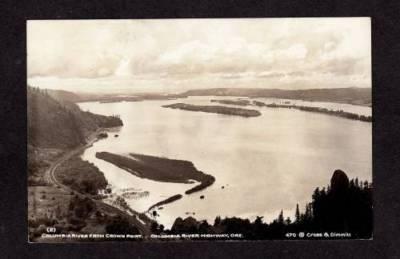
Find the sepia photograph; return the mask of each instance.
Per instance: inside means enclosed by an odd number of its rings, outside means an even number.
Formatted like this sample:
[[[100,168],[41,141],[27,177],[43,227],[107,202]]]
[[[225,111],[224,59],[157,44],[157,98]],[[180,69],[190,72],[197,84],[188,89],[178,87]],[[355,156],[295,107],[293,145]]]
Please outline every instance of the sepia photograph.
[[[27,171],[28,241],[33,243],[215,241],[288,240],[324,240],[373,239],[372,101],[371,42],[371,19],[366,17],[340,18],[249,18],[215,19],[28,20],[26,24],[27,66]]]

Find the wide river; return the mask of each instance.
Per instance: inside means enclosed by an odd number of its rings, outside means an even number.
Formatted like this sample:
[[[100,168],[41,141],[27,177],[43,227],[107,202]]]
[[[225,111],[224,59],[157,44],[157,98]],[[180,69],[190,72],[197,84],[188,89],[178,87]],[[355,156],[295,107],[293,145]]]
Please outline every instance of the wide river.
[[[116,133],[120,137],[114,137],[114,133],[96,143],[85,151],[82,157],[96,165],[105,175],[114,193],[121,194],[124,188],[132,188],[150,193],[147,197],[126,200],[133,210],[144,212],[154,203],[185,191],[193,186],[188,184],[165,183],[139,178],[105,161],[95,158],[95,152],[106,151],[125,155],[130,152],[192,161],[197,169],[216,177],[216,182],[205,190],[185,196],[180,200],[164,206],[158,213],[157,221],[169,228],[177,217],[193,216],[198,219],[206,219],[212,224],[216,216],[229,216],[246,217],[253,219],[257,216],[264,216],[264,220],[268,222],[278,216],[281,209],[285,216],[293,217],[295,207],[298,202],[302,210],[311,197],[315,188],[327,186],[335,169],[342,169],[351,178],[372,181],[372,140],[371,123],[353,120],[322,114],[289,109],[256,108],[263,114],[258,117],[246,118],[242,117],[162,108],[162,105],[180,102],[199,104],[210,104],[209,99],[228,99],[213,97],[191,97],[187,99],[175,100],[131,102],[105,103],[92,102],[79,104],[83,110],[106,115],[119,114],[125,125]],[[371,115],[371,108],[366,107],[337,104],[337,109]],[[335,104],[328,104],[330,109],[335,109]],[[199,198],[204,194],[204,199]]]

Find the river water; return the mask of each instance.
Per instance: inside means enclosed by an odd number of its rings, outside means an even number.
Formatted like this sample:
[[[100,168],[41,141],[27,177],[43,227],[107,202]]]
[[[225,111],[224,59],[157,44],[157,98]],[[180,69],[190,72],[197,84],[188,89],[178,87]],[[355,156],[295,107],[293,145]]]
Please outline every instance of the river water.
[[[127,199],[128,204],[136,211],[146,211],[152,204],[191,188],[192,184],[163,183],[139,178],[105,161],[95,158],[95,152],[106,151],[125,155],[130,152],[192,161],[197,169],[216,177],[216,182],[203,191],[184,196],[181,200],[165,205],[159,210],[157,220],[169,228],[177,217],[193,216],[198,219],[207,219],[211,224],[216,216],[235,216],[253,219],[257,216],[263,216],[267,222],[277,217],[282,208],[285,216],[293,217],[297,202],[302,209],[311,198],[314,188],[328,185],[334,169],[342,169],[351,178],[372,181],[372,140],[371,123],[353,120],[322,114],[289,109],[256,108],[263,114],[258,117],[247,118],[207,113],[168,109],[160,106],[179,102],[201,104],[210,104],[209,99],[228,99],[213,97],[191,97],[187,99],[156,101],[106,103],[91,102],[79,104],[82,109],[105,115],[119,114],[125,125],[116,133],[120,137],[114,137],[114,133],[96,143],[85,151],[82,157],[96,165],[105,175],[114,193],[122,193],[124,188],[133,188],[139,191],[148,191],[150,195],[136,199]],[[371,108],[357,106],[329,103],[329,109],[340,109],[366,115],[371,115]],[[204,194],[204,199],[199,198]]]

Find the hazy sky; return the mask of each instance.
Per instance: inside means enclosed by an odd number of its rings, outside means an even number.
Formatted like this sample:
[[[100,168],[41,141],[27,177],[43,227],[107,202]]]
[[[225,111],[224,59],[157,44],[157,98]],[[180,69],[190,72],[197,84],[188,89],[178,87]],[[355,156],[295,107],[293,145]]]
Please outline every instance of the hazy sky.
[[[28,74],[28,83],[35,86],[76,91],[111,92],[132,91],[159,91],[178,92],[190,89],[221,87],[249,87],[293,89],[347,87],[371,87],[371,49],[370,20],[366,18],[317,18],[311,19],[290,18],[286,19],[181,19],[159,20],[80,20],[58,21],[28,21],[27,28]]]

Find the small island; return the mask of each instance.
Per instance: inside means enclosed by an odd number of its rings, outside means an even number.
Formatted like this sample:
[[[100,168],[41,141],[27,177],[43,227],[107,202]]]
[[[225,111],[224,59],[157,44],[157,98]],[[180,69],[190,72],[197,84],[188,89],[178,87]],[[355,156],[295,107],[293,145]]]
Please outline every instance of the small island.
[[[326,114],[349,119],[362,121],[367,122],[372,122],[372,116],[362,115],[357,114],[340,110],[330,110],[326,108],[314,107],[298,105],[284,104],[275,104],[277,103],[268,104],[261,102],[257,101],[253,101],[253,104],[259,107],[276,108],[280,108],[295,109],[303,111],[311,112],[320,113]]]
[[[186,191],[185,193],[188,194],[204,189],[214,183],[215,179],[212,175],[209,175],[197,170],[192,162],[188,161],[171,159],[139,154],[131,153],[128,155],[121,155],[108,152],[97,152],[96,157],[113,164],[139,177],[162,182],[185,183],[193,183],[193,180],[201,183]]]
[[[176,104],[165,105],[161,107],[168,108],[177,109],[202,112],[213,113],[228,115],[232,115],[246,117],[254,117],[262,115],[259,111],[251,109],[247,109],[241,108],[231,107],[216,105],[197,105],[181,103],[174,103]]]
[[[160,205],[164,205],[170,203],[171,203],[182,198],[183,196],[181,194],[177,194],[159,202],[158,202],[150,207],[147,211],[150,211],[155,208],[158,207],[159,211],[160,210],[164,208]]]

